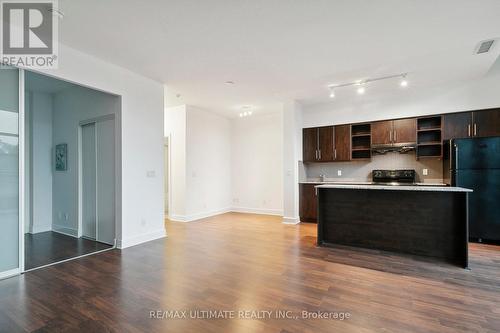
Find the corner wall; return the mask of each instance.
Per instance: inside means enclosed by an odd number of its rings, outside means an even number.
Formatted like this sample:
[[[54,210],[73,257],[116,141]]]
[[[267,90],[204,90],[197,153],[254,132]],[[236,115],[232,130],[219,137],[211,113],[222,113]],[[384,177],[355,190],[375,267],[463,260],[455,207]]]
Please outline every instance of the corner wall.
[[[121,161],[121,165],[119,177],[121,184],[121,193],[117,194],[120,199],[117,203],[119,210],[117,233],[118,247],[123,248],[165,236],[164,217],[163,207],[164,203],[163,176],[164,172],[163,159],[163,110],[163,84],[139,75],[128,70],[66,46],[60,43],[59,48],[59,68],[55,70],[42,70],[41,72],[51,76],[111,93],[121,96],[121,110],[117,120],[121,127],[116,130],[121,137],[121,146],[117,147]]]

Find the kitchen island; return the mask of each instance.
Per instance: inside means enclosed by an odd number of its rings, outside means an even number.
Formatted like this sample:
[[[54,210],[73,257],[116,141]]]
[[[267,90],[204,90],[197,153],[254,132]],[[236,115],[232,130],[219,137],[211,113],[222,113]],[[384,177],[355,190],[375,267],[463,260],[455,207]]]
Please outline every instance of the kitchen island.
[[[318,197],[318,246],[346,245],[431,257],[466,268],[468,267],[468,193],[473,191],[464,188],[412,185],[402,186],[350,184],[327,184],[316,186]]]

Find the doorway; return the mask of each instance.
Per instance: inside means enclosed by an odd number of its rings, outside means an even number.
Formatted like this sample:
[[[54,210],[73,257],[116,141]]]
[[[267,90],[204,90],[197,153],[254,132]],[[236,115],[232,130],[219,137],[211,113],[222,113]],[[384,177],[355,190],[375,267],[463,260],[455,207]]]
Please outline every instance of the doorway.
[[[91,254],[111,249],[115,246],[115,242],[117,193],[116,166],[120,164],[115,147],[118,143],[115,119],[119,119],[121,103],[120,97],[33,72],[25,71],[24,97],[25,125],[25,190],[26,206],[25,210],[26,222],[24,228],[24,265],[21,270],[26,271]]]

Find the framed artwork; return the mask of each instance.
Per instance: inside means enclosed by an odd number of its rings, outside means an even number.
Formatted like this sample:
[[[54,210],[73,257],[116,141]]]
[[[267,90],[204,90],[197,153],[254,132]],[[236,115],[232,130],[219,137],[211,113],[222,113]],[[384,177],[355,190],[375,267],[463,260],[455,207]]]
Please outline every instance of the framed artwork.
[[[58,171],[66,171],[67,169],[67,144],[63,143],[64,144],[60,144],[56,145],[55,150],[55,170]]]

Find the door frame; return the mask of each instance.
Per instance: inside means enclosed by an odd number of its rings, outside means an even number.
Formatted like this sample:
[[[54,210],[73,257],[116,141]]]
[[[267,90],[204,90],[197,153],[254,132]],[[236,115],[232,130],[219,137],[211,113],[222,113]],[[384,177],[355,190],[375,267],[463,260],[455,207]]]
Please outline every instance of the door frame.
[[[170,219],[172,208],[172,191],[171,172],[172,168],[171,159],[172,150],[171,139],[171,134],[169,134],[164,137],[164,142],[163,149],[164,147],[163,155],[165,155],[165,147],[168,147],[167,153],[167,161],[168,169],[166,173],[164,171],[164,177],[168,178],[167,179],[168,195],[167,199],[168,205],[168,211],[166,215],[165,212],[165,206],[163,210],[164,216],[164,220],[166,219]],[[164,195],[165,193],[165,188],[163,191]],[[162,183],[165,184],[165,182]]]
[[[82,147],[82,127],[91,124],[96,124],[99,122],[112,120],[114,122],[115,130],[114,142],[115,152],[115,194],[115,231],[113,248],[117,246],[118,215],[118,202],[117,200],[119,179],[118,175],[118,156],[117,152],[118,148],[117,137],[117,123],[115,113],[105,115],[80,121],[78,128],[78,184],[78,223],[77,234],[78,238],[81,238],[83,234],[83,186],[82,157],[83,150]],[[96,240],[98,239],[98,220],[96,219]],[[96,217],[97,215],[97,204],[96,206]]]
[[[25,155],[26,151],[25,146],[25,71],[19,67],[19,105],[18,128],[18,140],[19,178],[18,182],[19,188],[18,197],[19,195],[19,210],[18,214],[19,232],[19,249],[18,253],[19,265],[18,269],[20,273],[25,271],[25,245],[24,238],[26,213],[25,204],[25,199],[26,193],[25,184],[26,180],[25,159]]]

